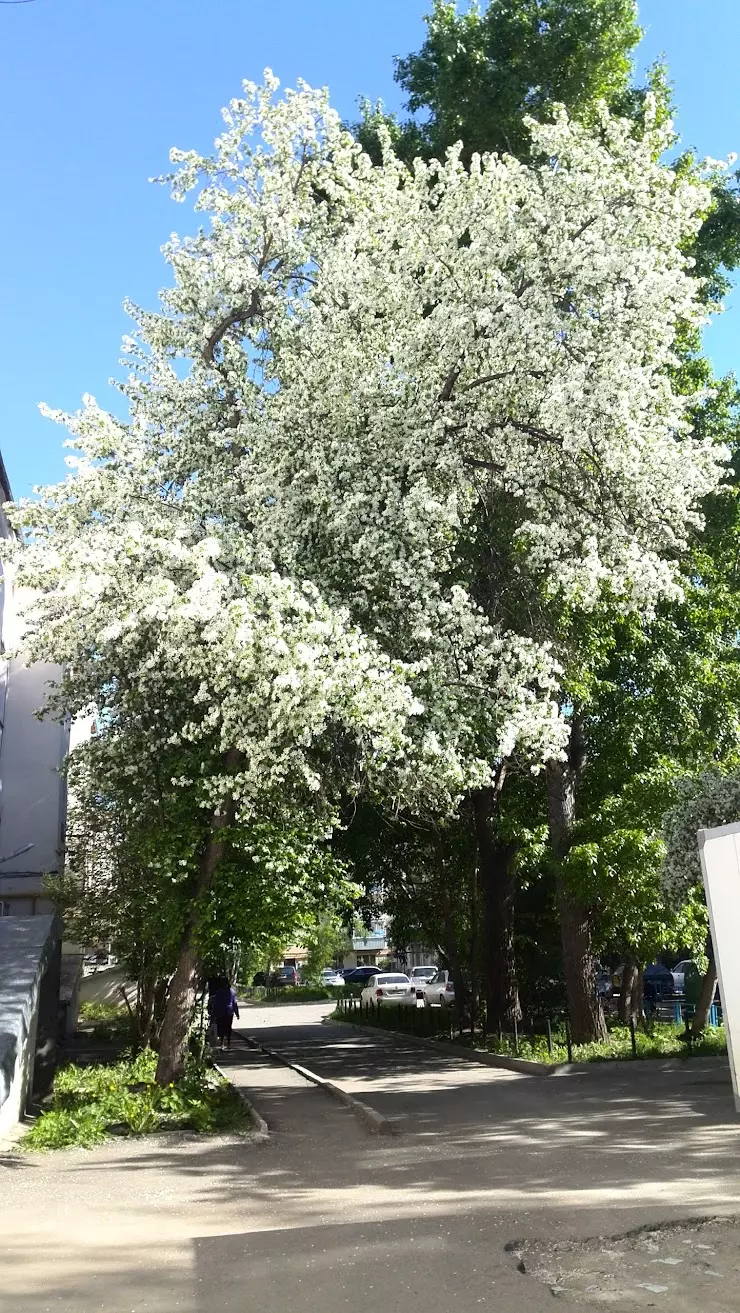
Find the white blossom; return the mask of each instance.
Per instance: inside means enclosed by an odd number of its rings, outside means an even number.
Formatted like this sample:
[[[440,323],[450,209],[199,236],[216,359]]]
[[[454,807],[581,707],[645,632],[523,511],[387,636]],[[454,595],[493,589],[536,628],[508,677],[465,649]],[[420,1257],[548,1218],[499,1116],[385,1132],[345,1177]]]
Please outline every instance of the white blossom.
[[[325,94],[303,85],[279,98],[272,74],[229,105],[213,157],[174,151],[173,195],[180,200],[193,190],[207,224],[194,238],[172,237],[164,251],[173,276],[157,313],[132,308],[137,330],[125,342],[130,420],[121,423],[87,397],[81,414],[63,419],[74,436],[75,474],[21,512],[32,535],[20,561],[27,581],[40,590],[32,650],[69,666],[64,694],[72,710],[89,703],[115,706],[130,671],[160,704],[197,682],[193,716],[182,721],[181,739],[238,746],[246,762],[238,783],[241,797],[297,779],[313,790],[320,782],[312,747],[338,726],[356,743],[361,775],[369,767],[393,795],[449,807],[464,790],[488,780],[496,760],[516,753],[534,768],[563,749],[568,727],[558,711],[561,672],[544,634],[521,614],[476,546],[500,517],[515,576],[545,605],[593,608],[605,594],[643,612],[677,591],[675,567],[705,494],[718,486],[726,453],[689,429],[690,398],[678,396],[669,382],[678,326],[700,324],[704,314],[683,248],[707,204],[707,190],[658,163],[664,139],[656,129],[638,139],[629,124],[605,115],[594,133],[560,115],[551,125],[531,125],[544,162],[533,166],[490,154],[463,168],[459,149],[409,170],[386,143],[382,166],[375,167],[341,125]],[[216,802],[225,783],[217,774],[202,781],[202,799]]]

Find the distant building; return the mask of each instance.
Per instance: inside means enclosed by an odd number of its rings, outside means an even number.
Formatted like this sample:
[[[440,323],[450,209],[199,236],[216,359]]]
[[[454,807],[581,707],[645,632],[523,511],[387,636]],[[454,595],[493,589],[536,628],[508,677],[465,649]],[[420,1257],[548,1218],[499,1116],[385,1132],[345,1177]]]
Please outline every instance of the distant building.
[[[344,966],[381,966],[389,963],[392,955],[388,941],[386,927],[379,922],[372,925],[368,931],[360,935],[353,936],[351,942],[351,950],[344,955]]]

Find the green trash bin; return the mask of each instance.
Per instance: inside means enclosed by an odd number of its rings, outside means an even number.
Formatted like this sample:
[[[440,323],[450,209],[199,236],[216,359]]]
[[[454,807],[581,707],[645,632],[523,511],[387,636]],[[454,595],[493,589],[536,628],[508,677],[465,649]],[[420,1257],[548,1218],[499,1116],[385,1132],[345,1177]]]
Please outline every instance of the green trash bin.
[[[690,1019],[694,1016],[699,1000],[703,981],[703,977],[696,963],[692,962],[685,967],[684,982],[684,992],[687,1015]]]

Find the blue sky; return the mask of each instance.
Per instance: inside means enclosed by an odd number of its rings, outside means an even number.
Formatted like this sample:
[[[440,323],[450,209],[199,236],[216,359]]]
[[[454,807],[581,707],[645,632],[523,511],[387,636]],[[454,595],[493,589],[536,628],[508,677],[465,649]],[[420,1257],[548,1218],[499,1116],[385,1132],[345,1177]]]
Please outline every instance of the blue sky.
[[[239,91],[242,77],[258,78],[267,64],[289,85],[299,76],[316,85],[328,84],[339,112],[351,117],[358,95],[380,96],[393,108],[401,103],[392,75],[392,56],[419,48],[425,0],[168,0],[39,0],[18,6],[0,4],[0,136],[5,193],[0,213],[0,249],[4,253],[0,322],[0,444],[15,495],[28,495],[33,485],[62,477],[64,431],[38,416],[38,401],[66,410],[76,409],[84,392],[92,392],[103,405],[115,402],[106,380],[118,371],[119,344],[128,323],[121,308],[124,297],[152,306],[165,275],[159,248],[172,230],[192,231],[192,217],[146,179],[165,170],[170,145],[207,149],[220,128],[219,107]],[[715,157],[740,148],[740,102],[735,91],[740,33],[740,2],[732,0],[643,0],[640,17],[648,32],[638,57],[644,66],[662,52],[667,55],[680,107],[679,125],[684,141]],[[732,309],[708,331],[707,345],[719,370],[740,369],[739,311]]]

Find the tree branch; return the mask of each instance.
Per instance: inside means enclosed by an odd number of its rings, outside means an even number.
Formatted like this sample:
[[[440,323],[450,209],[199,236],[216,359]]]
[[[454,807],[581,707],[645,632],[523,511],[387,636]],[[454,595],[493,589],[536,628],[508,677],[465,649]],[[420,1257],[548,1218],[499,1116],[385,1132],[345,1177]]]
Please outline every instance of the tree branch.
[[[438,403],[443,403],[450,400],[456,382],[460,375],[462,366],[456,365],[451,368],[446,378],[442,388],[437,398]]]
[[[252,292],[249,302],[235,308],[220,322],[208,338],[203,348],[202,354],[204,361],[208,364],[214,364],[215,350],[230,327],[240,323],[245,323],[260,316],[262,312],[259,289],[255,288]]]

